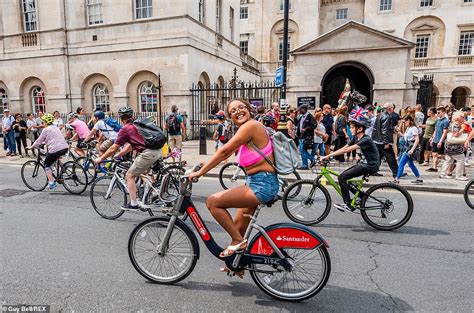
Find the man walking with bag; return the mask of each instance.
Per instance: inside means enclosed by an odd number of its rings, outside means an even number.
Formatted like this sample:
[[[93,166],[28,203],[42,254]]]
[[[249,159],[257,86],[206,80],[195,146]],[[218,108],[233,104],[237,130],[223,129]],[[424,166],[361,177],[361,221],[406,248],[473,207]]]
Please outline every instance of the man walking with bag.
[[[168,134],[168,142],[170,147],[170,151],[174,151],[174,148],[178,148],[181,153],[182,146],[182,142],[186,137],[186,130],[183,121],[182,117],[178,113],[178,108],[176,105],[172,105],[171,110],[171,114],[166,118],[165,127],[164,127]],[[173,162],[175,161],[173,157]]]
[[[308,157],[311,161],[311,168],[314,164],[315,160],[314,139],[314,131],[316,127],[316,122],[312,114],[309,113],[307,105],[301,105],[298,110],[301,115],[297,121],[297,136],[299,139],[299,147],[302,159],[302,166],[297,169],[304,170],[309,170],[308,161]],[[311,154],[307,151],[311,149]]]

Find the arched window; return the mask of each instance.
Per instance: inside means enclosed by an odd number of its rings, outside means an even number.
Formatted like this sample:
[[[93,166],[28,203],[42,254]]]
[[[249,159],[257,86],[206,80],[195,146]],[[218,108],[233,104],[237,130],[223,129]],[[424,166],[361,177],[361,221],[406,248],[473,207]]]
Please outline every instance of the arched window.
[[[109,93],[107,87],[102,84],[98,84],[94,86],[93,91],[93,101],[95,109],[99,109],[107,113],[110,109]]]
[[[44,112],[46,112],[46,106],[45,95],[44,90],[40,87],[37,86],[32,89],[32,101],[33,113]]]
[[[0,114],[3,114],[3,111],[8,108],[9,108],[8,99],[8,97],[6,91],[4,89],[0,88]]]
[[[157,109],[158,103],[157,90],[156,86],[152,83],[147,81],[140,84],[139,89],[139,94],[138,92],[139,99],[138,99],[140,111],[148,113],[154,113],[158,111]]]

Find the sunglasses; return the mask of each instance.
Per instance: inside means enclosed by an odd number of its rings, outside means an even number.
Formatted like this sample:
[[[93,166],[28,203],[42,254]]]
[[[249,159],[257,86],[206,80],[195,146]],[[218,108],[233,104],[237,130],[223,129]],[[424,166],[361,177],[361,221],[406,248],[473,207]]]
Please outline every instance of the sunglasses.
[[[242,111],[243,109],[247,109],[246,105],[242,104],[239,105],[229,110],[229,113],[232,115],[236,114],[238,112]]]

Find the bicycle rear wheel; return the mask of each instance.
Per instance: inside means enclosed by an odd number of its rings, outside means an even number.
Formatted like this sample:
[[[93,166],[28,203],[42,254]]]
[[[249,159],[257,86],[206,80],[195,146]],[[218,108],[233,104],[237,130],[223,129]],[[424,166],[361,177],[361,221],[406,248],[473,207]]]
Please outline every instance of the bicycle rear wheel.
[[[235,162],[228,162],[222,166],[219,172],[219,181],[221,185],[224,190],[239,186],[243,186],[245,183],[246,174],[245,169],[241,167]]]
[[[169,223],[169,218],[161,217],[155,217],[146,220],[135,227],[130,236],[128,246],[129,257],[134,267],[142,276],[151,281],[164,284],[173,284],[187,277],[193,270],[196,264],[198,256],[198,244],[195,236],[192,231],[178,220],[173,227],[166,251],[164,255],[159,255],[159,247],[163,244],[162,240],[164,236]]]
[[[31,160],[24,163],[21,169],[21,176],[22,180],[26,186],[30,189],[34,191],[41,191],[45,189],[47,185],[48,181],[45,170],[43,165],[33,160]]]
[[[88,177],[86,172],[82,166],[78,163],[74,161],[70,161],[62,164],[60,176],[63,180],[62,184],[63,184],[66,190],[72,194],[77,194],[75,195],[82,194],[86,190],[88,183]]]
[[[407,191],[401,186],[390,183],[383,183],[371,187],[366,191],[366,195],[362,198],[361,203],[360,211],[363,218],[369,225],[376,229],[387,231],[396,229],[407,223],[413,212],[413,200]]]
[[[466,186],[464,190],[464,199],[467,205],[472,209],[474,209],[474,180],[471,180]]]
[[[294,183],[287,188],[282,198],[282,203],[285,214],[294,222],[306,225],[314,225],[324,220],[330,212],[331,206],[331,200],[330,195],[326,188],[313,180],[301,180]]]
[[[99,178],[91,185],[90,196],[90,200],[93,207],[96,212],[103,218],[112,220],[117,218],[121,216],[124,212],[120,207],[127,203],[127,195],[120,184],[115,181],[113,183],[112,180],[113,176],[104,176]],[[107,195],[109,189],[110,187],[110,193]]]
[[[97,177],[97,170],[93,161],[91,158],[81,157],[75,160],[75,161],[81,165],[83,167],[87,174],[88,178],[88,184],[90,184],[94,182]]]
[[[269,295],[280,300],[289,301],[301,301],[314,296],[322,290],[328,281],[331,267],[329,254],[325,245],[321,245],[313,250],[305,249],[281,249],[282,253],[292,262],[293,266],[292,271],[276,271],[272,265],[258,264],[252,264],[250,274],[256,285]]]

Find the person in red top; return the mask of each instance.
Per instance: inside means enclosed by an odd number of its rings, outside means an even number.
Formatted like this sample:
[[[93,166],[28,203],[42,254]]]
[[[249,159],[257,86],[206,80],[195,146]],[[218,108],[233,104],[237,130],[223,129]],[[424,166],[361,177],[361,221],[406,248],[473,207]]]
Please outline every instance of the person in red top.
[[[125,145],[126,147],[117,154],[117,158],[123,156],[132,149],[139,153],[140,153],[135,159],[132,165],[129,169],[126,174],[127,185],[131,202],[121,207],[122,210],[138,210],[139,208],[137,197],[137,189],[135,181],[135,178],[143,174],[148,173],[155,162],[162,157],[161,149],[155,150],[145,148],[145,143],[133,122],[133,110],[129,107],[124,107],[119,109],[118,114],[121,121],[124,125],[117,134],[117,138],[110,148],[100,157],[95,160],[96,164],[100,163],[105,159],[114,154],[121,146]]]
[[[280,120],[280,107],[278,103],[276,102],[275,101],[272,105],[272,109],[267,114],[271,116],[275,119],[275,122],[270,125],[270,127],[277,131],[279,122]]]

